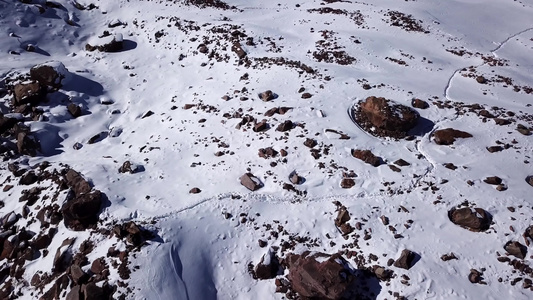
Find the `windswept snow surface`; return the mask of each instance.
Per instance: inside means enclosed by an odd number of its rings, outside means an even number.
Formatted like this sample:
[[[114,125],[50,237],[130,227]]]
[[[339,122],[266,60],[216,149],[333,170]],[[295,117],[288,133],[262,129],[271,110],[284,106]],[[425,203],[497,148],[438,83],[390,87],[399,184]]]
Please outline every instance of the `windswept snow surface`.
[[[38,10],[46,1],[32,1],[0,0],[0,81],[29,71],[30,67],[52,61],[62,63],[68,70],[68,80],[40,106],[45,120],[26,120],[41,142],[43,155],[25,159],[30,166],[45,161],[67,164],[90,180],[110,201],[100,215],[102,225],[133,220],[158,234],[131,259],[131,266],[137,266],[128,282],[130,290],[120,289],[115,295],[125,294],[127,299],[281,299],[286,295],[275,292],[274,279],[258,281],[248,272],[248,263],[257,264],[270,246],[277,246],[277,256],[285,255],[279,247],[288,236],[270,234],[280,223],[289,234],[316,239],[316,244],[297,243],[293,251],[297,253],[307,250],[330,253],[352,249],[365,257],[375,253],[377,261],[367,260],[366,266],[385,265],[390,258],[397,259],[404,248],[420,254],[420,259],[409,271],[391,266],[396,276],[376,290],[376,299],[392,299],[394,291],[409,299],[532,299],[533,293],[522,281],[511,285],[515,277],[531,278],[498,261],[498,255],[506,256],[503,244],[514,239],[524,244],[522,232],[533,223],[533,188],[525,180],[532,173],[533,137],[516,132],[517,124],[533,127],[533,60],[533,5],[527,1],[494,0],[476,1],[289,1],[227,0],[230,9],[189,5],[188,1],[94,0],[77,1],[82,5],[96,4],[96,9],[78,10],[71,1],[55,0],[62,8]],[[428,110],[417,109],[422,120],[412,132],[414,140],[379,138],[360,130],[347,113],[355,103],[370,96],[384,97],[409,106],[414,97],[430,102]],[[485,232],[471,232],[450,222],[447,211],[466,201],[489,212],[493,217],[492,228]],[[350,248],[352,235],[346,241],[335,226],[335,201],[340,201],[351,213],[350,223],[362,222],[358,248]],[[124,50],[113,53],[86,50],[84,46],[105,33],[123,37]],[[473,138],[459,139],[451,146],[437,145],[432,138],[433,131],[450,127],[471,133]],[[17,197],[23,187],[0,193],[3,202],[2,215],[22,209]],[[351,156],[351,149],[369,149],[386,163],[376,168]],[[503,127],[464,106],[477,103],[494,114],[514,121]],[[259,178],[264,187],[252,193],[240,184],[239,177],[248,171]],[[249,124],[235,128],[247,113],[258,121],[267,120],[268,130],[256,133]],[[392,25],[399,12],[409,16],[423,31]],[[289,155],[265,159],[258,156],[259,148],[285,149]],[[293,171],[305,179],[295,186],[298,192],[283,189]],[[69,101],[82,106],[83,116],[73,119],[65,107]],[[482,181],[491,175],[503,178],[504,192]],[[134,174],[117,172],[125,160],[142,167]],[[470,269],[483,270],[484,285],[469,282]],[[355,173],[353,188],[345,189],[340,186],[344,173]],[[273,107],[292,107],[287,113],[267,117],[263,114]],[[46,270],[52,264],[44,259],[29,266],[28,270]],[[288,132],[275,131],[277,126],[288,119],[297,125]],[[0,110],[8,114],[12,95],[0,97]],[[388,166],[400,158],[410,163],[396,173]],[[248,57],[240,60],[232,48],[237,39]],[[316,139],[317,159],[304,144],[307,138]],[[23,299],[33,299],[36,291],[30,287],[20,288]],[[265,103],[258,95],[269,89],[278,97]],[[502,152],[488,153],[487,146],[510,144]],[[452,251],[459,259],[443,262],[440,257]],[[386,215],[397,232],[392,232],[379,218]],[[61,237],[79,235],[60,225]],[[104,256],[110,245],[103,243],[95,249]],[[34,273],[27,271],[18,286],[30,281]],[[10,173],[5,162],[1,171],[3,182]],[[333,129],[351,137],[346,140],[326,129]],[[50,246],[52,255],[62,242],[58,240]],[[301,86],[313,97],[303,100]],[[340,9],[347,14],[336,14],[323,8]],[[94,144],[87,141],[100,132],[100,137]],[[269,246],[260,248],[257,240],[266,240]],[[531,264],[531,246],[524,263]],[[303,64],[313,69],[312,74],[299,67]],[[479,84],[476,77],[483,76],[488,82]],[[35,45],[35,51],[25,51],[28,44]],[[197,186],[202,192],[195,194],[188,192]],[[329,59],[317,59],[322,50]],[[402,284],[403,273],[411,279]],[[285,63],[270,63],[284,57]],[[452,162],[458,169],[444,167]],[[189,1],[209,4],[217,1]],[[350,64],[340,60],[353,57]],[[371,239],[361,239],[368,232]]]

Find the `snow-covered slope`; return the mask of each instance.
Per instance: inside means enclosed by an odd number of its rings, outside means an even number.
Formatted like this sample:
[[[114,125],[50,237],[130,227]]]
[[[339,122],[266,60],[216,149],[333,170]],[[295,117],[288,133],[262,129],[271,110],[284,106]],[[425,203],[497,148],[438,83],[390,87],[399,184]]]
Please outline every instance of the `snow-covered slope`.
[[[532,272],[503,260],[507,241],[525,243],[523,233],[533,222],[530,176],[533,150],[532,135],[524,135],[533,125],[533,17],[533,6],[526,1],[389,1],[201,1],[197,0],[151,1],[37,1],[0,0],[0,108],[5,115],[23,120],[42,147],[36,156],[18,155],[16,149],[4,153],[0,182],[15,186],[0,193],[2,215],[21,212],[25,203],[18,200],[23,190],[52,184],[44,180],[26,186],[18,184],[7,164],[17,162],[22,166],[36,166],[46,161],[59,171],[66,164],[81,174],[106,197],[95,228],[74,232],[61,222],[47,255],[28,261],[22,276],[3,279],[23,299],[39,298],[52,284],[37,289],[29,284],[37,271],[50,272],[55,251],[66,237],[76,237],[73,254],[84,240],[94,241],[94,250],[87,255],[89,263],[104,255],[110,275],[100,280],[119,287],[112,297],[131,299],[280,299],[291,294],[276,293],[275,279],[255,280],[249,270],[249,263],[256,265],[271,246],[279,258],[308,250],[332,254],[339,252],[356,267],[371,269],[375,264],[394,270],[394,275],[370,289],[369,298],[388,299],[404,296],[409,299],[530,299]],[[416,109],[421,118],[405,140],[374,136],[355,124],[352,109],[369,96],[383,97],[410,107],[413,98],[429,102],[428,109]],[[35,105],[41,112],[15,114],[12,87],[34,66],[44,63],[65,67],[62,86],[47,93],[46,100]],[[130,278],[120,277],[108,247],[126,248],[127,243],[112,235],[113,225],[133,221],[153,234],[146,244],[129,253]],[[493,216],[490,230],[473,232],[451,223],[448,212],[459,205],[483,208]],[[451,145],[438,145],[433,138],[435,130],[453,128],[471,133],[471,138],[458,139]],[[339,201],[351,214],[350,224],[359,228],[344,237],[335,224],[338,208],[332,202]],[[409,270],[386,265],[390,258],[397,259],[404,248],[418,253],[418,259]],[[377,168],[352,156],[352,149],[370,150],[383,161]],[[253,173],[263,186],[253,193],[239,182],[244,173]],[[36,213],[20,219],[16,225],[40,233],[39,221],[31,222],[40,208],[32,207]],[[124,43],[120,51],[106,52],[91,48],[115,40]],[[483,284],[469,282],[471,268],[482,272]],[[261,157],[257,152],[270,146],[278,153],[273,157]],[[73,103],[81,108],[82,115],[74,118],[66,105]],[[61,207],[68,197],[66,191],[57,192],[57,206]],[[503,182],[498,186],[485,183],[484,179],[497,175]],[[132,162],[135,172],[118,172],[125,161]],[[277,131],[278,126],[289,119],[294,124],[289,131]],[[290,107],[284,114],[264,115],[269,109]],[[264,102],[260,97],[267,90],[274,92],[274,98]],[[443,262],[440,256],[453,252],[458,259]],[[343,178],[353,178],[353,187],[341,185]],[[14,141],[5,132],[2,139],[4,146]],[[296,184],[289,179],[295,172],[302,178]],[[518,262],[531,264],[531,252]],[[490,152],[487,147],[500,145],[500,151]],[[253,130],[264,119],[267,127]],[[4,268],[15,263],[6,258]],[[410,165],[394,163],[401,158]],[[290,272],[284,269],[278,279]]]

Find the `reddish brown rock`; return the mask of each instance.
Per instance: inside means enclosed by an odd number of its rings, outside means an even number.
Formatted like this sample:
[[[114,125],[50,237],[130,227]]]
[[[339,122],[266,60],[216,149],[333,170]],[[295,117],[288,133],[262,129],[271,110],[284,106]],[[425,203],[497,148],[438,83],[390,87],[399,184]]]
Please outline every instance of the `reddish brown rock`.
[[[355,187],[355,183],[354,179],[350,178],[343,178],[341,181],[340,186],[345,189],[348,189],[353,187],[354,185]]]
[[[95,192],[80,195],[75,198],[68,201],[62,206],[61,211],[63,215],[65,225],[70,229],[76,231],[81,231],[93,226],[96,225],[102,201],[102,195],[100,191],[96,190]]]
[[[240,180],[241,184],[251,191],[254,191],[259,189],[263,186],[260,180],[251,173],[246,173],[240,177]]]
[[[517,241],[508,241],[504,246],[505,252],[506,250],[509,254],[514,256],[520,259],[525,259],[527,254],[527,247],[523,245]]]
[[[502,179],[500,177],[496,176],[490,176],[492,177],[488,177],[483,180],[486,183],[492,185],[498,185],[502,183]]]
[[[395,138],[404,138],[409,130],[416,126],[419,117],[418,113],[411,108],[404,105],[398,104],[384,98],[371,96],[361,102],[355,113],[355,117],[358,124],[369,133],[378,136],[387,136]]]
[[[414,261],[416,257],[416,254],[410,250],[404,249],[401,254],[399,258],[394,262],[394,266],[400,268],[402,268],[408,270],[413,266]]]
[[[416,108],[423,109],[427,109],[429,106],[428,102],[420,99],[416,99],[416,98],[412,100],[411,105]]]
[[[457,138],[469,138],[473,137],[470,133],[450,128],[446,128],[448,129],[443,129],[435,131],[433,136],[434,138],[435,143],[439,144],[440,145],[450,145],[454,143],[455,142]]]
[[[368,164],[369,164],[375,167],[379,166],[381,163],[381,159],[373,154],[370,150],[352,150],[352,156],[361,160]]]
[[[39,82],[34,82],[30,83],[21,83],[14,86],[14,105],[17,106],[24,104],[29,104],[33,105],[37,104],[45,99],[45,90]]]
[[[347,261],[339,254],[330,255],[322,253],[317,253],[311,254],[308,250],[300,255],[288,255],[287,259],[289,266],[289,279],[293,290],[302,298],[319,299],[343,299],[343,297],[349,297],[350,288],[354,279],[353,273]]]
[[[294,126],[293,122],[291,120],[287,120],[277,126],[276,130],[279,131],[283,132],[291,130]]]
[[[262,280],[275,278],[277,274],[279,269],[280,269],[279,262],[272,249],[269,249],[262,257],[260,261],[256,266],[254,271],[256,278]]]
[[[449,219],[455,224],[472,231],[483,231],[488,230],[490,226],[492,221],[492,216],[488,212],[481,208],[474,208],[465,207],[457,209],[453,209],[448,212]]]

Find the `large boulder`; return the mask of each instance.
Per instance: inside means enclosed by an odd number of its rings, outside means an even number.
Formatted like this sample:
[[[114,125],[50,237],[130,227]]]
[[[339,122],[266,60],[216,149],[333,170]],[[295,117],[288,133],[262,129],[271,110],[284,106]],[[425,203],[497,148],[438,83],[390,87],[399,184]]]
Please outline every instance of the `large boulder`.
[[[46,86],[54,88],[59,88],[62,86],[62,82],[67,76],[68,72],[64,65],[61,62],[54,61],[43,64],[34,66],[30,70],[30,75],[31,79],[39,82],[42,86]]]
[[[377,97],[371,96],[361,102],[355,112],[355,121],[365,130],[373,135],[377,136],[399,138],[404,138],[409,130],[416,126],[419,116],[417,112],[408,106],[402,105],[381,97]]]
[[[75,231],[82,231],[95,225],[98,220],[98,216],[102,202],[102,195],[100,191],[96,190],[93,192],[79,195],[68,201],[62,206],[61,210],[63,214],[65,226]]]
[[[400,268],[402,268],[408,270],[414,265],[415,257],[416,259],[416,254],[408,249],[404,249],[401,254],[399,258],[394,262],[394,266]]]
[[[512,255],[520,259],[525,259],[527,254],[527,247],[517,241],[509,241],[504,245],[504,249],[511,255]]]
[[[288,277],[291,283],[292,289],[299,294],[301,298],[322,299],[340,299],[347,296],[352,287],[354,279],[354,272],[348,262],[339,254],[330,255],[322,253],[312,253],[307,251],[300,255],[289,255],[287,259],[289,266],[289,272]]]
[[[370,150],[359,150],[355,149],[357,150],[352,150],[352,156],[361,160],[366,163],[376,167],[380,165],[382,160],[378,157],[373,154]]]
[[[22,131],[24,132],[19,132],[17,135],[17,144],[16,142],[18,152],[19,154],[24,155],[34,156],[36,155],[38,150],[40,150],[40,144],[34,136],[27,132]]]
[[[72,190],[76,196],[90,192],[92,188],[91,187],[89,182],[83,178],[81,174],[76,171],[72,169],[69,169],[64,176],[67,183],[68,187],[72,189]]]
[[[465,207],[457,209],[454,208],[448,212],[449,219],[455,224],[467,229],[478,232],[487,230],[490,226],[492,221],[492,216],[488,212],[481,208],[474,208]]]
[[[267,252],[262,257],[260,261],[256,266],[254,271],[257,279],[270,279],[275,278],[280,268],[278,260],[274,252],[270,247]]]

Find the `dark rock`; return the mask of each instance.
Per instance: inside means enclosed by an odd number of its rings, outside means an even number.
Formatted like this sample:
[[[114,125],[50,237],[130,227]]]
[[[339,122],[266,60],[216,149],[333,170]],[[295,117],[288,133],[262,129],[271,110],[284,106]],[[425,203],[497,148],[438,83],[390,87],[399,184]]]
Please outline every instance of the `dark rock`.
[[[81,293],[81,286],[77,285],[79,286],[75,286],[67,293],[66,300],[83,300]]]
[[[138,172],[139,171],[139,167],[138,166],[133,164],[129,161],[125,161],[121,167],[118,169],[119,173],[128,173],[133,174]]]
[[[456,260],[458,259],[454,253],[448,253],[450,254],[445,254],[441,256],[441,260],[446,261],[452,260]]]
[[[486,183],[492,185],[498,185],[502,183],[502,179],[497,176],[490,176],[492,177],[488,177],[483,180]]]
[[[296,172],[293,172],[289,177],[290,182],[293,184],[301,184],[303,182],[303,178],[299,176]]]
[[[353,272],[348,262],[339,254],[330,255],[322,253],[317,253],[311,254],[308,250],[300,255],[288,255],[287,259],[289,266],[289,272],[288,277],[291,283],[292,288],[301,298],[320,299],[343,299],[343,297],[347,297],[354,278]]]
[[[482,283],[482,273],[475,269],[471,269],[469,274],[468,277],[468,278],[470,282],[475,284],[476,283]]]
[[[413,266],[414,261],[416,257],[416,254],[410,250],[404,249],[401,254],[399,258],[394,262],[394,266],[400,268],[402,268],[408,270]]]
[[[484,84],[488,81],[484,78],[486,77],[481,76],[477,76],[476,79],[477,82],[481,84]]]
[[[350,178],[343,178],[340,184],[341,188],[348,189],[353,187],[354,185],[355,187],[355,183],[354,179]]]
[[[100,45],[94,45],[86,44],[85,48],[86,50],[91,52],[97,50],[101,52],[118,52],[122,50],[123,50],[123,39],[121,34],[116,34],[111,40]]]
[[[263,148],[259,149],[258,153],[259,157],[261,157],[267,159],[272,157],[276,157],[278,153],[278,152],[271,147],[266,147],[268,148]]]
[[[244,59],[247,55],[247,54],[242,48],[241,44],[239,42],[235,42],[232,46],[232,48],[231,48],[234,53],[236,53],[237,57],[240,59]]]
[[[306,139],[303,144],[308,147],[311,148],[315,147],[317,145],[317,141],[313,139],[309,138],[306,138]]]
[[[90,193],[80,195],[75,198],[68,201],[62,206],[61,211],[63,215],[65,225],[70,229],[76,231],[81,231],[93,226],[96,225],[102,201],[102,195],[100,191],[97,190]]]
[[[449,219],[455,224],[472,231],[483,231],[488,230],[490,226],[492,221],[492,216],[488,212],[481,208],[474,208],[465,207],[457,209],[453,209],[448,212]]]
[[[92,264],[90,269],[92,273],[96,274],[100,274],[106,269],[107,269],[104,258],[99,258],[95,260],[94,260]]]
[[[62,272],[66,270],[70,264],[72,257],[71,249],[72,245],[75,240],[75,238],[69,238],[64,240],[60,247],[56,250],[56,253],[53,262],[53,267],[52,271],[55,272]]]
[[[402,167],[404,166],[408,166],[411,164],[406,161],[402,159],[399,159],[395,161],[394,164],[395,164]]]
[[[375,167],[379,166],[381,163],[381,159],[373,154],[370,150],[352,150],[352,156],[361,160],[368,164],[369,164]]]
[[[302,99],[308,99],[312,97],[312,94],[305,92],[307,93],[303,93],[301,96]]]
[[[391,170],[395,172],[401,172],[401,169],[396,166],[391,164],[392,165],[388,165]]]
[[[64,78],[64,75],[57,72],[52,66],[48,65],[39,65],[31,68],[30,71],[30,76],[32,80],[38,81],[41,85],[50,87],[55,88],[61,88],[61,82]],[[63,69],[66,67],[60,62],[60,68]]]
[[[434,134],[434,142],[440,145],[450,145],[454,143],[457,137],[458,138],[471,138],[472,136],[470,133],[450,128],[446,128],[448,129],[443,129],[435,131]]]
[[[526,181],[529,185],[533,187],[533,175],[526,177]]]
[[[525,259],[527,254],[527,247],[517,241],[508,241],[504,246],[504,248],[509,254],[514,256],[520,259]]]
[[[278,259],[275,255],[274,251],[270,248],[267,253],[263,255],[260,261],[256,266],[254,272],[257,278],[262,280],[275,278],[280,268]]]
[[[69,103],[71,104],[68,104],[67,108],[70,114],[75,118],[76,118],[82,115],[82,112],[81,107],[73,103]]]
[[[141,246],[145,241],[143,233],[141,229],[138,225],[131,221],[121,225],[117,225],[113,228],[113,232],[118,238],[123,239],[125,238],[128,243],[136,247]]]
[[[256,132],[260,132],[266,130],[268,127],[268,125],[266,120],[262,120],[262,121],[255,124],[253,128],[253,131]]]
[[[505,149],[501,146],[492,146],[485,148],[491,153],[503,151]]]
[[[522,124],[518,124],[516,130],[520,133],[527,136],[531,135],[531,130]]]
[[[419,117],[418,113],[411,108],[400,104],[398,104],[386,99],[372,96],[361,102],[355,116],[358,124],[368,132],[374,135],[381,136],[389,136],[395,138],[402,138],[406,136],[407,132],[416,125]]]
[[[34,156],[36,155],[38,150],[40,150],[40,144],[35,137],[26,132],[19,132],[17,136],[17,149],[19,154],[24,155]]]
[[[486,110],[481,110],[479,113],[480,116],[487,118],[494,118],[495,116],[488,111]]]
[[[97,286],[95,283],[92,282],[85,285],[82,285],[81,289],[84,296],[84,300],[100,300],[104,299],[105,295],[103,288]]]
[[[78,285],[82,283],[87,281],[89,277],[81,268],[81,267],[75,264],[74,264],[70,266],[70,276],[73,282]]]
[[[0,115],[0,135],[13,128],[18,122],[18,120],[14,118],[4,117],[4,116],[1,112]]]
[[[197,194],[201,192],[201,189],[200,189],[196,187],[194,188],[193,188],[188,192],[191,194]]]
[[[18,106],[24,104],[28,104],[35,105],[44,100],[45,98],[45,90],[39,82],[34,82],[30,83],[20,83],[14,86],[14,106]]]
[[[278,126],[276,129],[278,131],[283,132],[291,130],[294,126],[293,122],[291,120],[287,120],[285,121],[279,125]]]
[[[24,185],[30,185],[36,183],[39,179],[39,177],[32,171],[30,171],[21,176],[21,177],[19,181],[19,184]]]
[[[495,118],[494,120],[496,124],[502,126],[511,124],[512,122],[509,120],[501,118]]]
[[[347,222],[351,219],[349,211],[346,209],[347,208],[343,206],[339,209],[338,214],[335,220],[335,224],[338,228],[339,227]]]
[[[92,188],[91,187],[88,181],[83,178],[80,173],[79,173],[72,169],[69,169],[66,174],[65,177],[68,186],[72,189],[75,194],[75,195],[79,195],[84,194],[90,192]]]
[[[424,101],[425,100],[417,99],[416,98],[411,101],[411,105],[416,108],[423,109],[427,109],[429,106],[428,102]]]
[[[241,184],[251,191],[254,191],[260,189],[263,185],[260,180],[251,173],[246,173],[240,177],[240,180]]]
[[[383,281],[387,281],[391,279],[394,272],[391,270],[389,270],[381,266],[373,266],[373,271],[377,278]]]
[[[259,98],[263,101],[270,101],[276,98],[275,94],[270,90],[268,90],[259,94]]]

